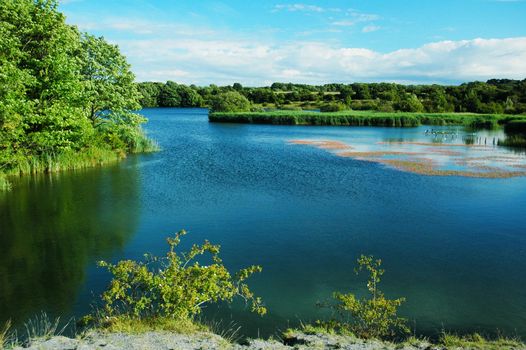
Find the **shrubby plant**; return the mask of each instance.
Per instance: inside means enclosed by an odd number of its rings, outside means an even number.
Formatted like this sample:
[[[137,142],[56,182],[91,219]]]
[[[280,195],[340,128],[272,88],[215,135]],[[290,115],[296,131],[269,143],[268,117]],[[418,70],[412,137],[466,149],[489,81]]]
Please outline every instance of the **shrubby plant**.
[[[186,320],[190,319],[201,313],[202,308],[206,303],[222,302],[232,302],[235,297],[240,297],[250,304],[251,311],[263,315],[267,312],[260,298],[255,296],[246,283],[247,279],[255,273],[263,271],[260,266],[252,266],[242,269],[233,275],[227,270],[219,256],[220,246],[206,241],[201,245],[194,244],[188,252],[178,252],[177,249],[186,231],[182,230],[173,237],[167,239],[169,250],[164,258],[151,257],[145,262],[138,262],[130,260],[121,261],[116,264],[100,262],[100,266],[105,268],[114,276],[106,291],[102,294],[103,306],[102,312],[106,316],[125,316],[140,319],[156,318],[156,317]],[[207,265],[200,263],[199,258],[211,258],[211,263]]]
[[[345,104],[337,102],[332,102],[324,104],[320,107],[320,111],[323,112],[338,112],[347,109],[347,107]]]
[[[369,293],[369,297],[358,298],[354,293],[347,293],[335,292],[333,296],[336,303],[328,306],[336,312],[336,317],[328,322],[318,322],[319,326],[334,329],[346,333],[352,333],[358,337],[363,338],[368,338],[389,339],[409,332],[405,319],[398,317],[397,312],[399,307],[405,302],[405,298],[391,299],[387,299],[378,287],[385,270],[381,269],[381,265],[382,261],[371,256],[362,255],[357,261],[359,266],[354,270],[357,274],[362,271],[366,271],[370,274],[367,283],[367,288]]]
[[[245,112],[250,111],[252,106],[250,101],[243,95],[236,91],[231,91],[223,93],[216,96],[211,100],[210,107],[213,112]]]

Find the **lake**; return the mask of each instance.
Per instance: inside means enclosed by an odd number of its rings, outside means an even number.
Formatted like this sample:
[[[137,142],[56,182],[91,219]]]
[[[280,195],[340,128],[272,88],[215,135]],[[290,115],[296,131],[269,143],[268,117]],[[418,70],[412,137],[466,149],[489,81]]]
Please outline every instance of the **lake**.
[[[85,315],[111,277],[95,265],[98,260],[140,259],[147,252],[161,256],[167,249],[166,238],[182,228],[189,231],[183,242],[184,248],[207,239],[222,246],[224,264],[233,269],[259,263],[264,271],[249,281],[255,292],[263,298],[270,312],[265,318],[253,315],[241,304],[206,308],[205,318],[240,325],[245,336],[267,336],[291,326],[326,316],[315,304],[329,299],[333,291],[365,293],[364,277],[353,274],[357,256],[370,253],[382,259],[385,272],[381,285],[388,298],[406,297],[401,313],[417,333],[434,336],[444,329],[466,332],[498,333],[526,336],[526,176],[499,179],[458,176],[431,176],[395,169],[386,163],[340,156],[331,149],[290,142],[294,140],[329,140],[344,143],[362,151],[370,151],[367,145],[385,150],[385,145],[395,143],[423,147],[437,139],[425,131],[428,127],[411,128],[325,127],[220,124],[209,123],[205,109],[145,109],[142,113],[151,119],[145,128],[163,149],[159,153],[133,156],[109,167],[44,176],[24,177],[15,181],[12,192],[0,194],[0,325],[9,318],[20,324],[42,311],[64,319]],[[498,148],[489,141],[480,148],[486,155],[505,154],[517,167],[526,164],[525,155]],[[464,131],[457,128],[438,128],[451,137],[453,144],[464,141]],[[499,136],[499,131],[476,133],[475,142]]]

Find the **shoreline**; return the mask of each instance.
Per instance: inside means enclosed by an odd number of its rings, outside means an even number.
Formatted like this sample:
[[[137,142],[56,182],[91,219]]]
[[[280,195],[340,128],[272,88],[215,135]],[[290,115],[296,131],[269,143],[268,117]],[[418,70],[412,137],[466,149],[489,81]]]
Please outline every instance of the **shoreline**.
[[[341,335],[326,333],[306,332],[295,330],[289,330],[279,339],[248,339],[240,343],[228,338],[209,332],[200,332],[192,334],[184,334],[165,331],[152,331],[141,333],[118,333],[90,332],[75,338],[70,338],[62,336],[55,336],[32,339],[26,346],[18,345],[5,349],[21,350],[25,349],[34,350],[65,350],[80,349],[84,350],[107,349],[118,349],[135,350],[144,349],[161,350],[168,349],[189,350],[212,349],[253,350],[289,350],[318,349],[373,350],[377,349],[392,350],[409,350],[490,349],[499,350],[510,349],[526,349],[526,345],[518,340],[500,339],[493,341],[489,341],[475,334],[469,338],[462,338],[446,334],[439,343],[432,343],[426,339],[419,339],[412,337],[403,342],[396,343],[372,339],[360,339],[350,335]]]

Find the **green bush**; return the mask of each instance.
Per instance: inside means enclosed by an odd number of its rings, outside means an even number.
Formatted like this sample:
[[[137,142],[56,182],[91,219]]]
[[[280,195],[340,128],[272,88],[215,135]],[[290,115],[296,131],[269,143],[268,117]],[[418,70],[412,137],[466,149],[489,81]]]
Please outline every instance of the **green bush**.
[[[337,303],[328,306],[336,311],[337,317],[325,323],[330,327],[345,333],[350,332],[360,338],[391,339],[399,335],[405,334],[409,332],[405,319],[397,317],[397,313],[399,306],[405,302],[405,298],[393,299],[387,299],[382,292],[378,289],[378,285],[385,271],[381,268],[381,260],[376,260],[371,256],[366,256],[362,255],[357,261],[359,266],[355,271],[357,274],[363,270],[369,271],[369,278],[367,283],[367,287],[369,294],[369,298],[363,298],[359,299],[355,294],[350,293],[344,294],[336,291],[333,296]]]
[[[328,103],[321,106],[320,109],[321,112],[338,112],[347,109],[347,106],[342,103],[332,102],[334,103]]]
[[[102,294],[103,306],[102,313],[106,316],[122,316],[136,319],[169,318],[183,320],[191,319],[200,313],[203,306],[208,303],[224,301],[232,302],[234,297],[239,296],[251,305],[251,310],[261,315],[267,312],[260,298],[255,296],[245,282],[251,275],[262,270],[260,266],[252,266],[238,271],[235,275],[231,275],[219,257],[220,247],[207,241],[200,245],[195,245],[187,252],[177,252],[176,249],[186,232],[184,230],[177,233],[174,238],[167,239],[170,248],[165,258],[150,257],[147,262],[139,262],[128,260],[121,261],[116,264],[110,264],[106,262],[99,262],[100,266],[105,268],[114,276],[106,291]],[[202,266],[198,259],[206,258],[206,254],[211,260],[211,264]]]
[[[239,93],[235,91],[230,91],[228,92],[222,93],[214,97],[211,102],[211,110],[214,112],[243,112],[250,111],[252,106],[250,101],[246,97]]]

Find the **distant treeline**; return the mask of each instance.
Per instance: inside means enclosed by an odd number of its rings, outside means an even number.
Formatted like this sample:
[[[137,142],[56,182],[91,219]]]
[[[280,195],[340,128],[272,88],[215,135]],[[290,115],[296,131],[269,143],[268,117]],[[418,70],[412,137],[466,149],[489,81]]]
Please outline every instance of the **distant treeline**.
[[[471,82],[456,86],[428,85],[404,85],[392,83],[367,83],[312,85],[285,83],[274,83],[269,87],[244,87],[239,83],[221,87],[214,85],[203,87],[193,85],[187,86],[170,81],[166,83],[138,82],[138,88],[143,97],[140,102],[143,107],[210,107],[218,95],[228,92],[236,92],[244,96],[253,104],[259,107],[304,109],[321,107],[325,105],[341,105],[339,109],[370,110],[385,112],[393,112],[397,111],[408,112],[444,113],[448,112],[498,114],[517,114],[526,113],[526,80],[493,79],[486,82]]]

